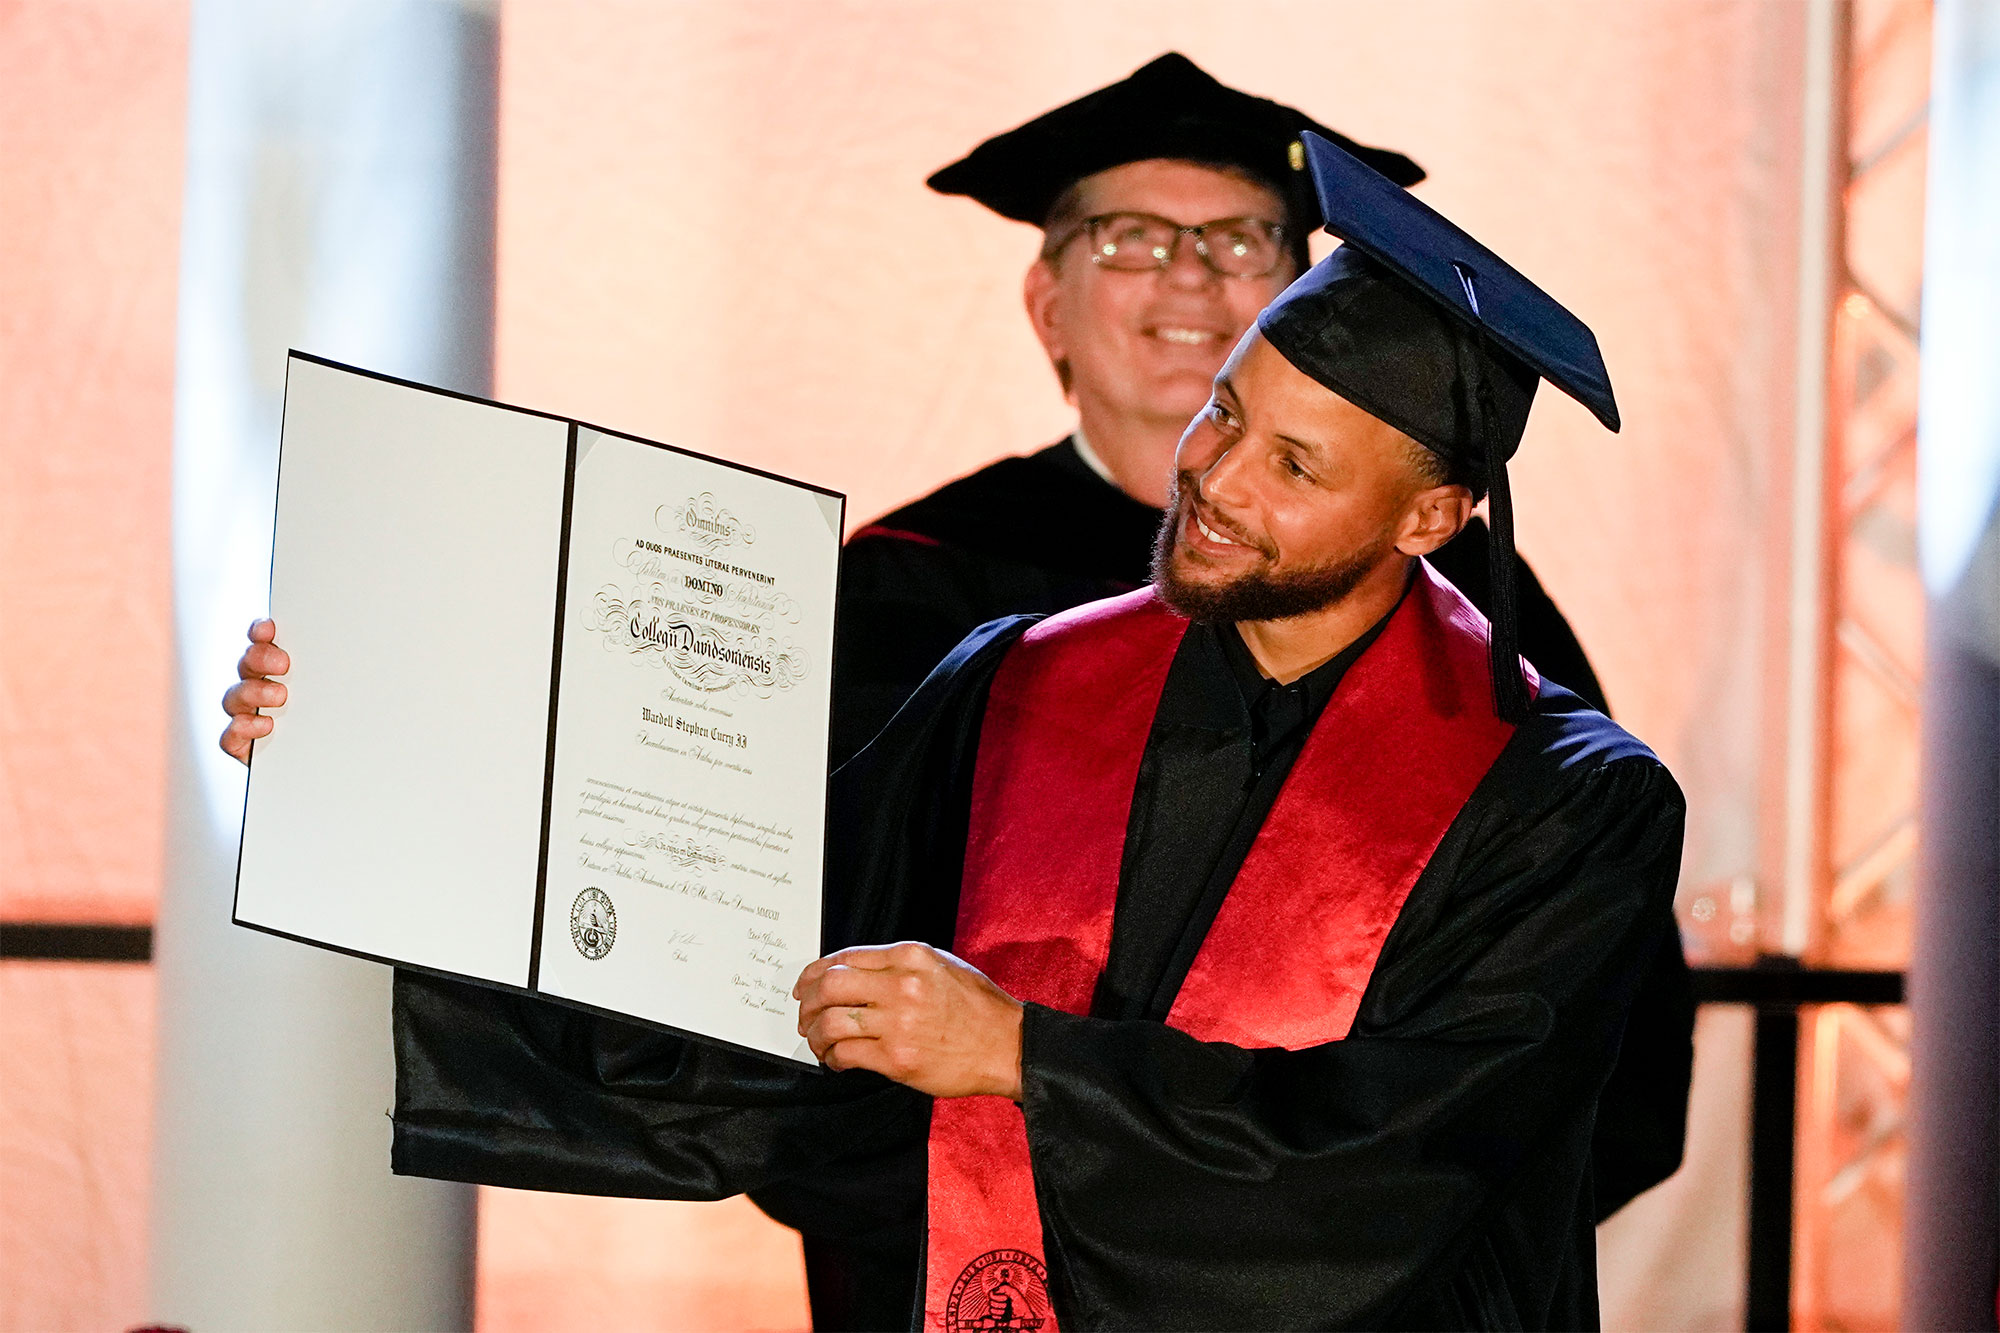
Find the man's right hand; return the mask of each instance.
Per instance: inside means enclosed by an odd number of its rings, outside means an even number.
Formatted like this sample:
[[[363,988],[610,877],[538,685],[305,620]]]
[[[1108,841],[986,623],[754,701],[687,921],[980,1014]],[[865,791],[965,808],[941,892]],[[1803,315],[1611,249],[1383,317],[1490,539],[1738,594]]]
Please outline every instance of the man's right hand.
[[[247,766],[253,740],[270,735],[275,720],[258,713],[259,708],[281,706],[287,699],[286,685],[269,678],[285,674],[289,668],[289,655],[275,645],[275,623],[269,619],[256,620],[248,629],[249,645],[239,662],[239,682],[223,695],[222,706],[231,719],[218,740],[223,751]]]

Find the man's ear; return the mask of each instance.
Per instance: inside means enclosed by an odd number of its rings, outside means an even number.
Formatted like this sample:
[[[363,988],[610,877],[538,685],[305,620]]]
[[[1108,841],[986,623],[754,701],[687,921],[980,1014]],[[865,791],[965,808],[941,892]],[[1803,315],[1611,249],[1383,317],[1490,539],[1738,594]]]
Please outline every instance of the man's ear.
[[[1032,326],[1052,362],[1060,363],[1067,358],[1067,350],[1059,315],[1061,301],[1060,278],[1053,265],[1045,258],[1039,258],[1028,270],[1024,280],[1024,304]]]
[[[1396,549],[1407,556],[1426,556],[1446,544],[1462,530],[1471,517],[1475,505],[1470,491],[1466,486],[1453,484],[1428,488],[1413,496]]]

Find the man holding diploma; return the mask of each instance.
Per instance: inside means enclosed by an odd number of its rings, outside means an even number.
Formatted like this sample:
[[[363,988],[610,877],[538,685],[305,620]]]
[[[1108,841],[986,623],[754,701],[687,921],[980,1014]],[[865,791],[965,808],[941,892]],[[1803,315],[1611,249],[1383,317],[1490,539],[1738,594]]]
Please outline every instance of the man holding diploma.
[[[1544,377],[1616,428],[1617,410],[1590,331],[1491,252],[1329,142],[1305,138],[1329,228],[1348,243],[1286,290],[1237,346],[1180,444],[1151,587],[1046,619],[991,623],[966,639],[883,735],[835,777],[829,953],[798,978],[799,1029],[834,1076],[819,1076],[460,983],[398,975],[396,1169],[529,1188],[707,1199],[754,1189],[797,1222],[864,1235],[926,1220],[922,1260],[871,1280],[911,1328],[1594,1327],[1593,1122],[1641,976],[1670,929],[1684,808],[1674,780],[1641,744],[1518,658],[1509,604],[1488,622],[1424,563],[1491,493],[1498,544],[1511,533],[1505,471]],[[228,748],[265,729],[244,715],[276,687],[249,679],[232,692]],[[264,630],[244,674],[283,662]]]

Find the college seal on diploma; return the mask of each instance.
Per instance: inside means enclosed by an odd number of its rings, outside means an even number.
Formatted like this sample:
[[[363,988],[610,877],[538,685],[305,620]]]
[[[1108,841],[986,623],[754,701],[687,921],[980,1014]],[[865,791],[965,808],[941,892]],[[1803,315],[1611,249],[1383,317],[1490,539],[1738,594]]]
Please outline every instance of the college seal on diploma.
[[[1014,1249],[997,1249],[984,1254],[970,1262],[955,1281],[945,1308],[944,1325],[946,1333],[976,1333],[1039,1330],[1049,1324],[1050,1306],[1043,1263],[1030,1254]]]
[[[601,889],[590,887],[580,891],[570,911],[570,926],[573,942],[582,956],[592,960],[603,958],[611,949],[616,938],[617,922],[615,910],[609,897]]]

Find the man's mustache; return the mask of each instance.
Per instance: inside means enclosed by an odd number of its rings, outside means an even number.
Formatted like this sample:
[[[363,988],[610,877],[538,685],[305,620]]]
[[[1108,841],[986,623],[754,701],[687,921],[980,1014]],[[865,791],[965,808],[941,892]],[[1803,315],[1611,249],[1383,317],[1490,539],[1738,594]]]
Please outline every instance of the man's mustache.
[[[1270,558],[1274,553],[1266,542],[1245,530],[1242,526],[1219,510],[1200,493],[1200,478],[1191,471],[1181,470],[1176,473],[1172,497],[1173,507],[1177,520],[1182,516],[1183,501],[1187,506],[1198,507],[1200,520],[1208,527]]]

